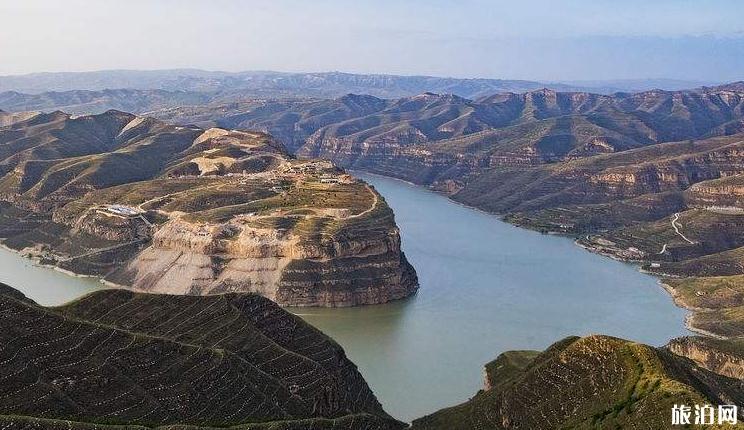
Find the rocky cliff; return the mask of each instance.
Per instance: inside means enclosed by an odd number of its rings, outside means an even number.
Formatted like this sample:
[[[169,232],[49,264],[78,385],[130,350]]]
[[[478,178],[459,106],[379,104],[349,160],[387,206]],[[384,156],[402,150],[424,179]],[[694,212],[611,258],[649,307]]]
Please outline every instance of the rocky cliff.
[[[674,339],[665,347],[677,355],[686,357],[692,360],[700,366],[705,368],[713,372],[735,379],[744,380],[744,342],[740,341],[723,341],[706,337],[696,337],[686,337]]]
[[[113,111],[100,115],[73,118],[62,113],[40,114],[0,129],[0,153],[6,157],[0,164],[0,198],[7,203],[0,210],[0,235],[8,246],[74,272],[100,276],[113,283],[143,291],[179,294],[212,294],[228,292],[256,292],[287,306],[347,306],[382,303],[410,296],[417,290],[417,276],[401,251],[399,234],[391,209],[374,189],[324,161],[293,159],[275,139],[262,133],[172,126],[150,119]]]
[[[150,245],[138,254],[124,267],[110,274],[107,279],[119,284],[129,285],[138,290],[180,294],[213,294],[238,291],[256,292],[281,304],[295,306],[350,306],[382,303],[407,297],[416,290],[416,274],[400,250],[400,238],[390,210],[378,195],[378,206],[366,221],[377,225],[365,230],[347,230],[343,237],[335,236],[311,238],[298,228],[279,229],[256,225],[255,216],[246,219],[238,217],[223,223],[205,225],[180,219],[167,222],[155,232]]]
[[[700,207],[732,212],[744,212],[744,175],[728,175],[714,180],[705,181],[694,184],[684,193],[688,203],[692,207]]]

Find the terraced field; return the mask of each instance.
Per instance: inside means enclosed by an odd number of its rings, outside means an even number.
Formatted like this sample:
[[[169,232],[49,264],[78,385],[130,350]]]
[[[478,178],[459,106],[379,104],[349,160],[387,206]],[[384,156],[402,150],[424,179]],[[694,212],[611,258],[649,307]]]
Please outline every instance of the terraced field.
[[[519,428],[542,429],[570,428],[575,429],[594,429],[637,428],[660,429],[671,427],[670,412],[674,404],[740,404],[744,398],[744,381],[712,372],[668,351],[605,336],[591,336],[584,338],[568,338],[555,344],[541,353],[508,353],[486,366],[489,384],[466,403],[442,410],[414,421],[412,429],[440,430],[503,429]],[[707,428],[739,428],[731,425]],[[736,355],[742,357],[740,349]]]
[[[213,297],[170,297],[111,290],[98,292],[59,308],[43,308],[3,284],[0,288],[0,361],[3,371],[0,375],[0,423],[5,428],[112,428],[116,425],[126,425],[130,428],[165,427],[178,424],[204,428],[208,427],[265,428],[290,429],[306,427],[336,429],[394,429],[403,427],[385,413],[359,373],[337,344],[313,328],[262,297],[236,294]]]

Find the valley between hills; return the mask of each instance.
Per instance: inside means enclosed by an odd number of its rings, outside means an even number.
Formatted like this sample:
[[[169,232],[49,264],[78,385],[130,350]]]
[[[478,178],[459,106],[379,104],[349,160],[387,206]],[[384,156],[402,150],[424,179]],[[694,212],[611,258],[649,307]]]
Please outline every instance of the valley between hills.
[[[249,104],[236,103],[161,109],[151,113],[172,122],[262,130],[279,138],[299,158],[327,158],[340,166],[402,179],[444,193],[457,202],[503,216],[506,221],[526,228],[575,236],[582,247],[615,258],[642,264],[644,270],[659,276],[678,304],[694,312],[687,323],[692,330],[720,337],[744,337],[743,285],[740,276],[744,274],[744,203],[742,189],[744,178],[744,83],[675,91],[654,90],[635,93],[599,94],[542,89],[521,93],[500,93],[471,100],[456,95],[427,93],[396,99],[351,94],[335,99],[251,100]]]
[[[147,294],[121,290],[101,290],[59,307],[42,307],[10,287],[0,284],[0,381],[0,426],[10,430],[53,429],[92,430],[199,429],[348,430],[391,430],[409,427],[386,414],[359,372],[336,343],[311,326],[260,295],[242,293],[202,296]],[[605,336],[564,339],[544,351],[508,351],[486,366],[486,387],[468,402],[413,421],[412,429],[609,428],[644,423],[645,428],[664,428],[672,403],[740,404],[744,399],[741,365],[733,358],[742,351],[704,338],[682,338],[661,349]],[[699,360],[706,354],[716,359]]]
[[[413,421],[414,429],[611,428],[643,425],[663,429],[673,403],[744,404],[744,348],[744,192],[744,85],[738,83],[694,90],[603,94],[541,90],[483,96],[474,100],[430,93],[390,100],[352,94],[335,99],[249,99],[221,104],[161,106],[144,117],[114,111],[78,117],[60,113],[0,113],[0,174],[0,232],[6,246],[74,273],[94,275],[139,292],[103,291],[59,308],[42,308],[9,288],[0,291],[9,348],[0,351],[0,359],[14,364],[15,389],[0,392],[0,422],[10,429],[55,428],[61,419],[68,428],[108,428],[113,425],[273,428],[405,428],[386,414],[339,347],[328,340],[336,365],[321,371],[325,358],[306,356],[312,346],[295,344],[322,335],[253,292],[286,306],[344,306],[381,303],[413,295],[417,287],[416,273],[403,255],[393,213],[376,190],[346,174],[341,168],[358,169],[401,179],[442,192],[454,200],[498,215],[520,227],[575,236],[578,244],[596,253],[641,264],[644,270],[659,276],[678,304],[693,311],[687,325],[706,336],[679,338],[660,348],[604,336],[563,339],[546,350],[507,352],[486,366],[486,385],[470,401]],[[181,394],[181,410],[166,398],[152,399],[152,392],[195,383],[182,370],[216,360],[233,383],[214,392],[217,382],[204,380]],[[280,409],[227,410],[235,422],[220,421],[203,412],[221,396],[232,399],[246,392],[271,393]],[[121,381],[130,381],[126,363],[143,362],[141,377],[154,385],[132,387],[86,407],[79,396],[97,397],[116,381],[101,370],[112,365]],[[74,351],[97,336],[117,340],[106,353],[77,361]],[[209,337],[227,314],[243,328],[229,332],[228,343]],[[29,381],[48,387],[50,403],[28,403]],[[261,339],[279,352],[262,360],[252,339]],[[79,382],[59,371],[74,365],[90,376]],[[184,318],[183,307],[196,309],[195,318]],[[316,369],[311,378],[297,363]],[[175,360],[170,365],[156,358],[162,354]],[[26,321],[45,322],[37,331]],[[182,298],[143,293],[186,294]]]

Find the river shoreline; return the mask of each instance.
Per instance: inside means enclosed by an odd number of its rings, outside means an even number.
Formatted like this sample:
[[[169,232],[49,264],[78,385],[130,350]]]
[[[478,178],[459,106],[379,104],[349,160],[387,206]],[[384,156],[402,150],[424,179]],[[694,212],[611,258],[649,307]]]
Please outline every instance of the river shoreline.
[[[106,281],[99,276],[82,274],[65,269],[55,264],[50,264],[42,263],[42,257],[36,254],[29,252],[29,248],[26,248],[19,250],[6,246],[3,242],[0,242],[0,247],[5,250],[16,254],[23,258],[33,262],[36,266],[50,269],[75,278],[83,278],[98,279],[103,285]]]
[[[667,292],[676,306],[689,312],[685,317],[684,326],[689,331],[720,339],[726,339],[726,337],[695,327],[693,322],[695,313],[705,309],[698,309],[689,306],[677,297],[672,287],[665,283],[662,277],[655,273],[643,270],[640,266],[645,261],[626,259],[610,252],[605,252],[580,242],[577,235],[573,235],[558,231],[539,231],[524,225],[517,225],[509,222],[505,219],[507,215],[491,212],[456,200],[446,193],[402,179],[359,170],[347,170],[353,175],[357,176],[356,173],[396,181],[418,189],[445,197],[451,202],[461,207],[486,215],[491,216],[512,227],[541,234],[545,234],[573,239],[574,244],[588,252],[612,259],[616,261],[635,266],[639,272],[648,274],[655,277],[659,286]],[[102,286],[113,289],[123,289],[137,292],[138,290],[129,286],[114,283],[100,276],[81,274],[62,268],[55,264],[48,264],[42,263],[42,256],[35,254],[28,248],[17,250],[9,247],[0,241],[0,247],[6,250],[17,254],[33,262],[36,266],[52,269],[70,277],[96,279]]]
[[[695,327],[693,322],[695,313],[702,310],[690,307],[678,298],[671,287],[663,282],[663,278],[654,273],[643,270],[639,265],[645,262],[638,260],[631,260],[623,258],[610,252],[605,252],[579,242],[577,235],[573,235],[558,231],[539,231],[524,225],[518,225],[508,222],[505,214],[494,213],[456,200],[446,193],[402,179],[359,170],[348,170],[352,175],[359,176],[355,173],[377,177],[400,182],[409,186],[446,197],[450,202],[467,209],[491,216],[508,225],[536,233],[553,235],[572,239],[577,246],[589,252],[609,258],[627,264],[635,266],[640,272],[648,274],[657,278],[658,285],[669,294],[676,306],[689,312],[685,318],[684,325],[686,329],[699,334],[721,339],[727,338]],[[81,274],[62,268],[55,264],[45,264],[41,262],[42,257],[26,251],[30,248],[19,250],[11,248],[0,242],[0,247],[32,261],[38,266],[52,269],[71,277],[96,279],[102,286],[113,289],[123,289],[137,292],[137,289],[125,285],[117,284],[99,276]]]
[[[634,266],[640,272],[655,277],[660,288],[667,292],[676,306],[689,312],[685,317],[684,326],[689,331],[703,335],[719,339],[727,339],[726,337],[695,327],[693,321],[696,312],[705,310],[687,306],[683,301],[678,300],[671,287],[664,283],[664,278],[655,273],[644,270],[641,266],[645,262],[641,260],[629,260],[609,252],[604,252],[590,246],[581,243],[578,239],[581,235],[573,235],[558,231],[549,230],[544,232],[522,225],[516,225],[506,220],[506,214],[501,214],[492,212],[473,206],[464,203],[451,198],[448,194],[431,188],[398,178],[381,175],[364,171],[357,171],[366,175],[375,176],[401,182],[413,187],[446,197],[450,201],[462,207],[482,213],[494,217],[503,222],[514,227],[541,234],[558,236],[573,239],[575,245],[593,254],[599,255],[613,260]]]

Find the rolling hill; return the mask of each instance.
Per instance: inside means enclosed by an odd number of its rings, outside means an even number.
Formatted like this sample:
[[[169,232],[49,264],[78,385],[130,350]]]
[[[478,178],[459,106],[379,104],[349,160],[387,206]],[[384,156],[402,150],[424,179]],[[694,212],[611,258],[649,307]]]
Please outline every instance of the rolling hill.
[[[58,308],[43,308],[6,285],[0,285],[0,370],[0,425],[7,429],[76,429],[215,428],[299,430],[308,428],[385,430],[405,428],[385,413],[359,372],[333,340],[263,297],[247,294],[231,294],[214,297],[147,295],[118,290],[100,291]]]
[[[413,421],[412,430],[529,429],[597,429],[638,428],[657,429],[672,428],[671,411],[674,404],[693,405],[740,404],[744,393],[743,380],[717,374],[663,348],[657,348],[605,336],[591,336],[583,338],[567,338],[553,345],[543,352],[507,352],[486,366],[486,387],[465,403],[442,410]],[[732,424],[705,428],[740,428]],[[735,356],[741,357],[743,352],[739,349]],[[681,353],[679,347],[669,347]],[[712,347],[708,351],[714,353],[717,349]]]

